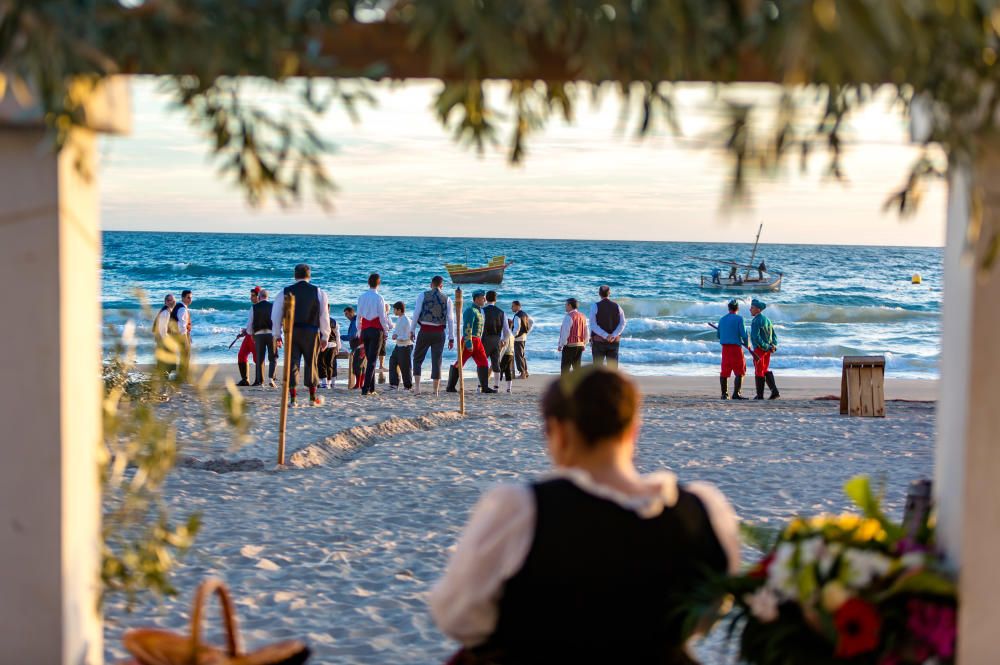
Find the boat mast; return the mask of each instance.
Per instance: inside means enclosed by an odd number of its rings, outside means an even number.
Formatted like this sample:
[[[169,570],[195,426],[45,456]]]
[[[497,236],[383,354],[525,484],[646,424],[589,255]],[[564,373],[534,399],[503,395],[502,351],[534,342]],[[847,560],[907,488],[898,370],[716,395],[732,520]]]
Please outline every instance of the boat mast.
[[[749,279],[753,264],[763,224],[761,222],[755,241],[752,252],[751,257],[747,266],[747,270],[745,280]]]

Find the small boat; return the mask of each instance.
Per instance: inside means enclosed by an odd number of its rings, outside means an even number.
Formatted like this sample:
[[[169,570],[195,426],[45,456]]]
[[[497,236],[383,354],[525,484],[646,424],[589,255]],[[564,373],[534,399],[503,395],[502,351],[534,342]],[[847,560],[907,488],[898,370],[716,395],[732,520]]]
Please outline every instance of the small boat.
[[[719,276],[718,281],[711,276],[701,275],[700,280],[700,288],[708,290],[738,292],[771,292],[780,290],[784,273],[778,272],[772,273],[765,268],[761,269],[764,263],[759,266],[753,265],[763,225],[761,223],[756,237],[750,259],[746,265],[734,261],[710,259],[699,257],[691,257],[697,260],[708,261],[732,267],[728,277]],[[745,275],[738,274],[740,269],[746,269]],[[752,273],[756,273],[755,277],[751,277]]]
[[[513,261],[507,262],[504,255],[493,257],[486,266],[469,268],[466,264],[444,264],[454,284],[502,284],[505,269],[514,263]]]

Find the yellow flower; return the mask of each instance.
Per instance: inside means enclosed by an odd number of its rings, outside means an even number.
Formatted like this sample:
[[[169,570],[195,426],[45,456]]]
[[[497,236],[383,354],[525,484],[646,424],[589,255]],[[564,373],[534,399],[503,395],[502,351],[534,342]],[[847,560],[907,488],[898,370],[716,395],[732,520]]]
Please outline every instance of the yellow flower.
[[[832,581],[823,586],[821,593],[821,603],[824,609],[831,613],[835,612],[848,600],[853,596],[843,584],[837,581]]]
[[[874,519],[864,519],[854,534],[855,539],[861,542],[867,542],[873,540],[880,541],[884,541],[887,535],[884,529],[879,521]]]

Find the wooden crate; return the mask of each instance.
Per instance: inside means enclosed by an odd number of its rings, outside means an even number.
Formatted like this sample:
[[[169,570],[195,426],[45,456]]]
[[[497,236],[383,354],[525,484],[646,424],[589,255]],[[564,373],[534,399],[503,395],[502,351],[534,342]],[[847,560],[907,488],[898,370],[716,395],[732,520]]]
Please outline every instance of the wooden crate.
[[[873,417],[885,417],[884,381],[885,363],[885,356],[844,356],[843,362],[840,406],[840,413],[852,416]]]

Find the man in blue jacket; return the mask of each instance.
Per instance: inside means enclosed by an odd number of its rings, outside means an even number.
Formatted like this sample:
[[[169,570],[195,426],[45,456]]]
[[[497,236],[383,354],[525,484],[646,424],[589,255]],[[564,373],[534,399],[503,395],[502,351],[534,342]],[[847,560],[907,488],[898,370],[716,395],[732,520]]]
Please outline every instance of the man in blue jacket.
[[[743,378],[746,373],[746,366],[743,348],[748,345],[748,337],[744,320],[738,313],[739,305],[738,301],[734,299],[728,302],[728,313],[719,320],[717,331],[717,336],[722,346],[722,357],[720,382],[722,400],[728,399],[728,379],[731,374],[735,375],[732,397],[735,400],[746,400],[741,394],[741,389]]]

